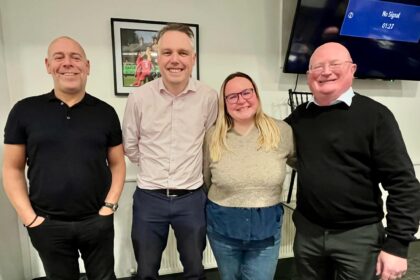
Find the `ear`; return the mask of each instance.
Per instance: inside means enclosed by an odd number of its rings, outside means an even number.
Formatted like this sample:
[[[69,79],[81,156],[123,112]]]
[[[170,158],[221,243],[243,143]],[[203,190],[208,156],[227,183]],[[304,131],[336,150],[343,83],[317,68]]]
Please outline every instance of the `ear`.
[[[196,61],[196,52],[194,52],[193,57],[193,65],[195,65]]]
[[[50,66],[48,58],[45,58],[44,62],[45,64],[46,69],[48,74],[51,74],[51,71],[49,66]]]
[[[353,77],[357,69],[357,64],[353,63],[351,69]]]
[[[90,73],[90,61],[88,60],[86,60],[87,74],[88,76]]]

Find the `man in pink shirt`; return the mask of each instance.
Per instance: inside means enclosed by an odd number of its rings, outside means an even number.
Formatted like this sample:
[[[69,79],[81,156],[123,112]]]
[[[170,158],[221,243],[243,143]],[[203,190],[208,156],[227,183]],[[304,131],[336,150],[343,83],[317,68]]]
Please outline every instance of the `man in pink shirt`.
[[[133,213],[132,238],[135,256],[138,264],[137,279],[157,279],[163,250],[165,250],[170,224],[174,231],[177,241],[177,246],[184,269],[184,279],[204,279],[204,269],[202,263],[202,256],[206,242],[206,226],[205,211],[206,195],[201,187],[203,183],[202,170],[202,148],[204,133],[214,124],[217,114],[217,91],[190,77],[196,58],[193,40],[194,34],[188,26],[183,24],[169,24],[158,33],[158,63],[162,77],[147,83],[134,91],[128,98],[123,123],[123,139],[126,156],[138,166],[137,177],[137,188],[133,197]]]

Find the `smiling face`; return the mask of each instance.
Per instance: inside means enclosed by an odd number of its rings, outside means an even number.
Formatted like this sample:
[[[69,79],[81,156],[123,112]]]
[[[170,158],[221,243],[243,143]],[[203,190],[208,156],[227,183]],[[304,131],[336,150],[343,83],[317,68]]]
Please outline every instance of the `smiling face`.
[[[166,88],[173,94],[177,95],[185,89],[189,81],[195,62],[196,55],[193,46],[192,39],[185,33],[178,31],[166,31],[158,41],[158,56],[157,61],[162,77],[163,82]]]
[[[352,63],[351,57],[347,49],[339,43],[326,43],[315,50],[310,60],[310,66],[307,75],[307,82],[314,96],[315,100],[326,100],[331,101],[336,99],[348,89],[351,87],[356,69],[356,65]]]
[[[243,123],[250,122],[255,122],[255,116],[260,104],[257,95],[256,90],[250,80],[243,77],[235,77],[227,82],[225,86],[224,92],[225,102],[227,112],[233,120],[234,124],[239,122]],[[230,98],[235,95],[237,95],[237,102],[233,103],[227,102],[226,97]],[[246,99],[242,96],[246,93]]]
[[[48,56],[45,60],[45,63],[48,73],[52,75],[54,82],[54,89],[57,94],[72,94],[76,95],[85,93],[85,88],[90,69],[90,65],[86,57],[85,53],[80,44],[68,37],[60,37],[51,43],[48,49]]]

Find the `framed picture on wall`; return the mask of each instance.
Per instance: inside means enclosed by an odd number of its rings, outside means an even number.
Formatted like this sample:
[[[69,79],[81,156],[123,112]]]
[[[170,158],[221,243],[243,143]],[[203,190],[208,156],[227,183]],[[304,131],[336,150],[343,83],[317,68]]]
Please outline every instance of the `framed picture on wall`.
[[[111,18],[112,47],[113,51],[114,86],[116,95],[127,95],[137,87],[160,77],[160,71],[157,62],[157,36],[160,29],[169,23],[169,22],[139,20]],[[195,66],[192,73],[192,77],[199,79],[199,44],[199,28],[198,24],[184,23],[190,27],[194,34],[194,43],[197,56]]]

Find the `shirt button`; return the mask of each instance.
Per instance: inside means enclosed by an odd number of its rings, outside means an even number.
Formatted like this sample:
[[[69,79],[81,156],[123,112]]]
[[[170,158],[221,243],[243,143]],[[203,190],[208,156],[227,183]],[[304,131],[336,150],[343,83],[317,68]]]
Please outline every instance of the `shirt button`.
[[[69,120],[70,118],[70,116],[65,117]]]
[[[60,105],[64,105],[64,102],[61,102]]]

